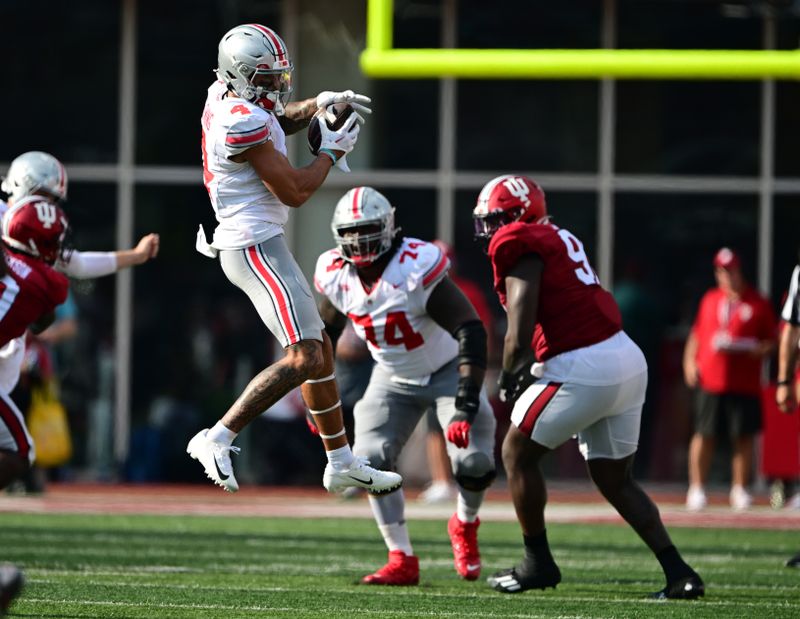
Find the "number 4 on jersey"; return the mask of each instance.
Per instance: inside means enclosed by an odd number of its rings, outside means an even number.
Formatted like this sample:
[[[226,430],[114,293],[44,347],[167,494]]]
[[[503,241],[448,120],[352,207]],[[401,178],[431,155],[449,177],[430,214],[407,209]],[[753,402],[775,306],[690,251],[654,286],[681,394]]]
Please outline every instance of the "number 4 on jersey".
[[[384,330],[384,336],[385,344],[392,346],[403,345],[410,351],[424,344],[424,340],[421,334],[414,331],[404,312],[387,312]],[[348,314],[349,319],[364,329],[367,341],[375,347],[381,348],[376,336],[375,329],[370,315],[362,315]]]

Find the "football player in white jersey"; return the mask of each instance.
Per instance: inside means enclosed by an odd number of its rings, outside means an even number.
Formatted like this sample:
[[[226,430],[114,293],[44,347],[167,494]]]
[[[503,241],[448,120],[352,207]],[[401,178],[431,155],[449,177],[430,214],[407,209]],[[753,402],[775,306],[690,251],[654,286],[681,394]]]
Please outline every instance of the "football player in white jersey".
[[[376,364],[364,396],[356,405],[354,451],[382,468],[395,468],[401,451],[428,407],[434,408],[448,440],[448,453],[459,490],[456,510],[447,524],[457,573],[468,581],[477,579],[482,569],[477,539],[478,513],[486,489],[495,477],[494,450],[495,418],[482,386],[486,364],[486,332],[473,306],[448,276],[449,260],[435,244],[397,235],[393,208],[384,196],[371,187],[356,187],[345,194],[336,206],[331,227],[338,247],[319,256],[315,272],[315,287],[324,296],[320,310],[328,331],[335,340],[350,318],[358,336],[366,342]],[[405,520],[403,490],[368,498],[389,552],[388,564],[362,579],[364,584],[417,585],[419,578],[418,558],[414,554]]]
[[[7,202],[0,200],[0,218],[15,203],[27,197],[40,195],[60,205],[67,201],[68,179],[64,165],[51,154],[39,151],[29,151],[14,159],[0,185],[0,189],[7,195]],[[160,239],[158,234],[153,233],[143,236],[134,249],[98,252],[69,251],[53,267],[74,279],[88,279],[108,275],[124,268],[140,265],[157,256],[159,249]],[[25,350],[24,336],[13,340],[0,349],[0,393],[10,393],[18,381]]]
[[[356,144],[361,118],[357,110],[368,113],[369,98],[349,92],[321,92],[316,98],[288,104],[293,66],[284,41],[271,29],[257,23],[237,26],[221,37],[218,53],[217,80],[210,86],[201,122],[204,179],[218,223],[210,246],[201,228],[198,234],[198,251],[219,259],[226,277],[249,296],[263,321],[285,349],[284,357],[258,374],[213,428],[202,430],[190,440],[186,451],[201,463],[210,479],[231,493],[238,489],[229,454],[239,451],[231,441],[250,422],[298,385],[319,427],[328,460],[322,483],[330,492],[357,486],[380,492],[397,488],[402,480],[397,473],[377,471],[353,456],[345,433],[329,338],[323,334],[323,325],[305,277],[287,247],[282,229],[291,207],[300,207],[320,186],[335,163],[346,169],[344,157]],[[333,130],[320,121],[321,145],[317,157],[306,167],[294,168],[286,157],[285,136],[307,126],[313,116],[333,103],[349,103],[355,110],[339,129]]]

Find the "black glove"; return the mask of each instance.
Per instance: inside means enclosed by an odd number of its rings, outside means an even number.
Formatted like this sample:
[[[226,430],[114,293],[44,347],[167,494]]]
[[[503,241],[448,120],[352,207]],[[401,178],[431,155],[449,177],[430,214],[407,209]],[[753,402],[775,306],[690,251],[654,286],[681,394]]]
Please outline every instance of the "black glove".
[[[503,402],[508,402],[513,403],[529,385],[533,383],[535,379],[530,372],[530,364],[526,363],[515,371],[510,371],[502,370],[498,380],[499,392],[499,399]]]

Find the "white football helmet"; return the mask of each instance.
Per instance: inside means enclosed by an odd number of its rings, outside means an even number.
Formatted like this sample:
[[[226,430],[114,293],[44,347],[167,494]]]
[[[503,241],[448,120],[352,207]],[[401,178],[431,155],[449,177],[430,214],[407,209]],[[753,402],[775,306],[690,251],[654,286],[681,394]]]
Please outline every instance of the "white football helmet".
[[[331,224],[331,228],[337,245],[343,258],[357,266],[367,266],[389,250],[399,229],[394,226],[394,209],[385,196],[370,187],[355,187],[347,192],[338,202],[335,208]]]
[[[285,44],[281,37],[270,28],[257,24],[245,24],[233,28],[224,35],[219,43],[217,75],[237,96],[281,116],[284,112],[284,107],[292,91],[292,75],[293,67]]]
[[[44,194],[49,198],[58,202],[64,202],[67,197],[67,175],[64,167],[59,160],[46,152],[30,151],[19,156],[12,161],[7,175],[3,180],[0,187],[9,197],[11,202],[16,202],[26,197],[38,194]]]

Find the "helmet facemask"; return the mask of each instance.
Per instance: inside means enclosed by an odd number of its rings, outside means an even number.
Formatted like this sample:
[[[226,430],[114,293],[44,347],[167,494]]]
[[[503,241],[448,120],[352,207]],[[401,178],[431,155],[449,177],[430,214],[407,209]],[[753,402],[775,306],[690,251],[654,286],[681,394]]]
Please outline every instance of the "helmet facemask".
[[[289,99],[293,89],[292,84],[292,74],[293,68],[290,62],[287,67],[279,69],[258,69],[253,73],[248,81],[248,88],[252,94],[251,102],[265,109],[273,111],[277,115],[282,115],[285,110],[285,106]]]
[[[491,239],[498,230],[504,226],[519,220],[525,211],[521,206],[506,210],[497,209],[487,214],[473,215],[474,229],[474,240],[480,243],[485,251],[488,251],[489,244]]]
[[[339,226],[334,229],[334,238],[343,258],[356,266],[367,266],[373,263],[390,249],[394,236],[392,227],[386,225],[381,221],[371,221]]]

